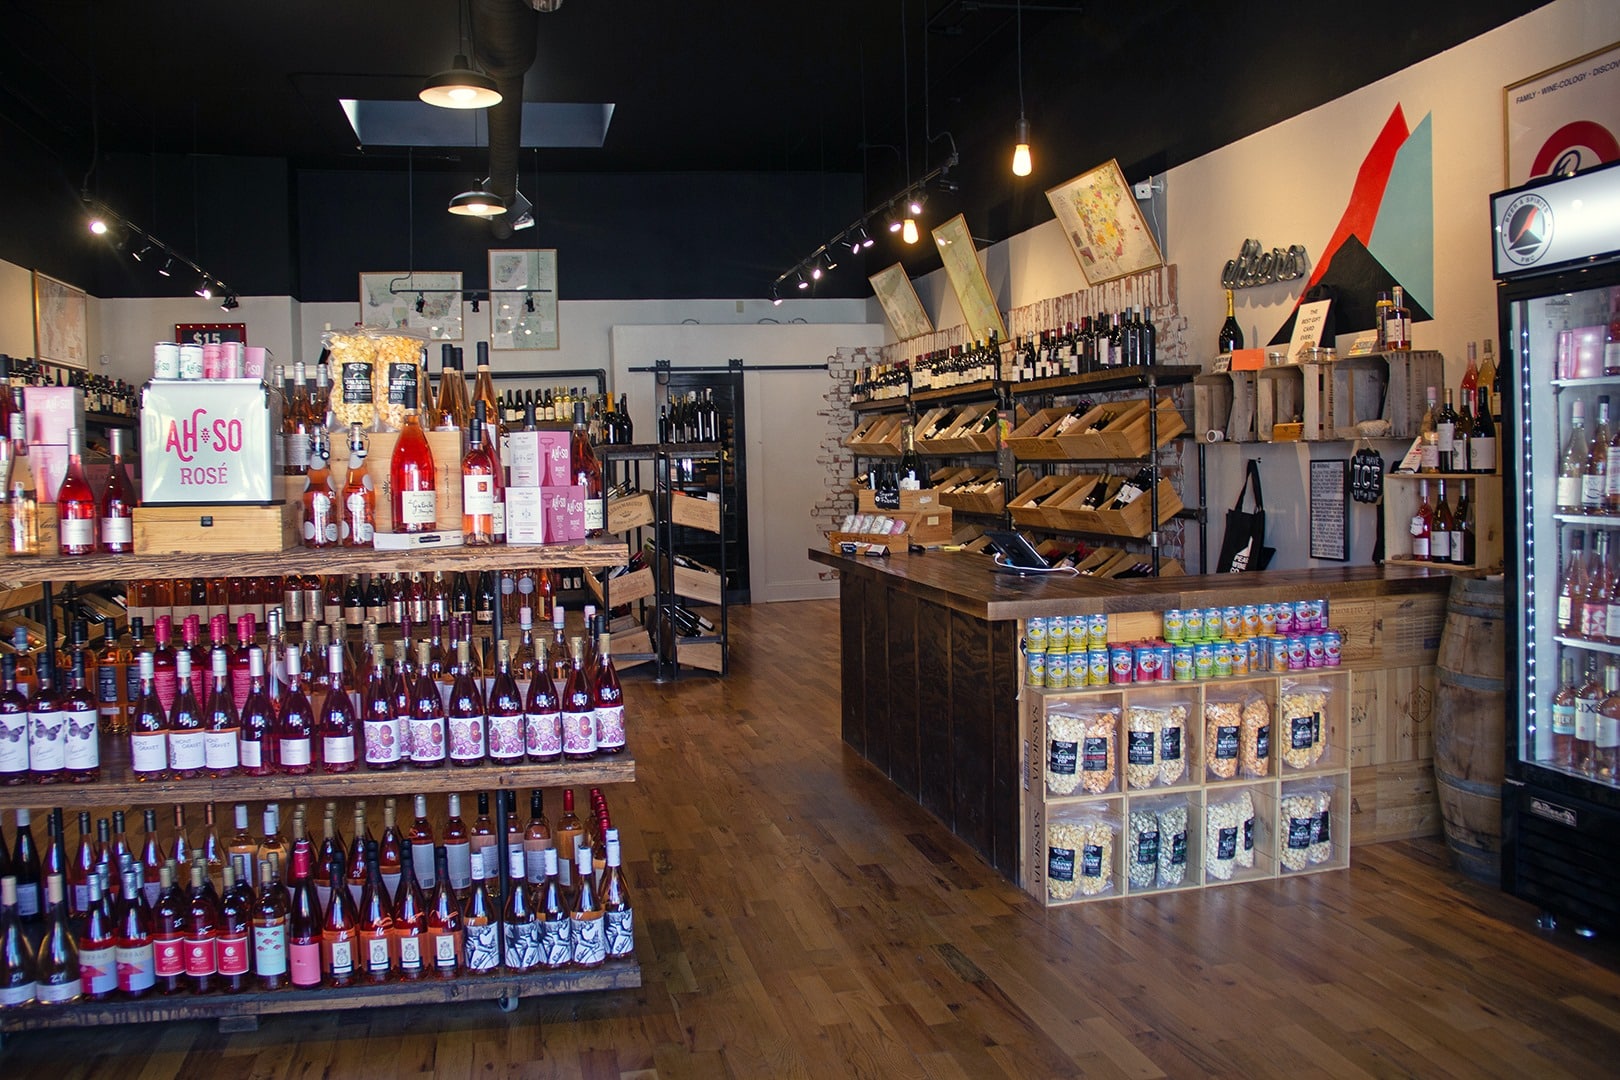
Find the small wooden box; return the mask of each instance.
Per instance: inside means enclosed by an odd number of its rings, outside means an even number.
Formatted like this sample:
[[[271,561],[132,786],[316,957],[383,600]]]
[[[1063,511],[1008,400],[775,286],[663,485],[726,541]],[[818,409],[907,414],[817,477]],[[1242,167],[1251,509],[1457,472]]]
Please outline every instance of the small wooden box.
[[[625,631],[614,631],[611,640],[613,663],[616,669],[623,671],[650,662],[648,659],[632,659],[629,654],[650,654],[652,650],[650,635],[645,628],[638,627]]]
[[[1390,438],[1413,438],[1419,433],[1422,418],[1427,408],[1426,391],[1431,386],[1441,389],[1445,386],[1443,356],[1438,350],[1381,353],[1388,366],[1388,382],[1383,417],[1391,423]]]
[[[606,588],[607,598],[615,608],[651,596],[654,591],[653,573],[651,567],[643,567],[637,570],[608,579]],[[592,572],[586,572],[585,577],[586,585],[598,602],[604,602],[604,583]]]
[[[610,500],[607,505],[606,527],[608,532],[619,533],[650,524],[654,521],[654,514],[651,494],[643,492],[638,492]]]
[[[679,664],[713,672],[720,672],[724,670],[725,664],[724,646],[717,642],[702,642],[692,643],[682,642],[677,644],[676,657]]]
[[[1275,441],[1285,438],[1272,430],[1278,425],[1292,423],[1299,425],[1303,418],[1304,384],[1303,373],[1298,365],[1262,369],[1258,374],[1257,384],[1256,434],[1259,441]]]
[[[298,545],[299,513],[296,507],[283,504],[270,506],[245,506],[241,505],[137,507],[132,518],[135,553],[144,555],[210,553],[273,553],[292,549]]]
[[[703,603],[718,604],[722,602],[722,580],[719,574],[676,565],[673,568],[673,590],[677,595]],[[615,603],[619,602],[615,596]]]
[[[1380,418],[1384,405],[1387,364],[1380,358],[1348,358],[1330,363],[1305,363],[1300,365],[1304,384],[1303,415],[1303,438],[1307,441],[1357,438],[1360,434],[1357,425],[1361,422]]]
[[[718,502],[673,492],[670,496],[670,519],[673,524],[700,529],[716,533],[720,532],[720,508]]]
[[[1070,412],[1069,408],[1055,407],[1040,410],[1033,414],[1023,423],[1015,427],[1008,437],[1008,446],[1021,459],[1055,458],[1064,456],[1063,447],[1054,439],[1045,438],[1045,433]]]
[[[861,422],[845,442],[848,448],[857,453],[879,456],[898,456],[900,452],[900,435],[904,414],[877,414]]]
[[[1133,459],[1143,457],[1185,432],[1187,425],[1170,397],[1162,397],[1157,404],[1157,445],[1150,439],[1150,411],[1146,401],[1137,402],[1099,434],[1109,455]]]

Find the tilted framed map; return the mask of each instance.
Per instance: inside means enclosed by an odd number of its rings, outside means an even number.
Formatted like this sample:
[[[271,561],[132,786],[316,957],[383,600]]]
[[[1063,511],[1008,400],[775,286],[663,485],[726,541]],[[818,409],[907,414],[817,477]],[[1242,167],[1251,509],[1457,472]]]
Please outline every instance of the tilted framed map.
[[[891,326],[899,340],[903,341],[933,332],[933,326],[917,295],[913,284],[902,263],[897,263],[868,278]]]
[[[1162,265],[1162,253],[1116,160],[1111,160],[1045,192],[1090,287]]]
[[[981,263],[964,215],[959,215],[931,230],[945,269],[963,311],[965,323],[972,337],[987,340],[993,332],[1001,342],[1007,338],[1005,325]]]

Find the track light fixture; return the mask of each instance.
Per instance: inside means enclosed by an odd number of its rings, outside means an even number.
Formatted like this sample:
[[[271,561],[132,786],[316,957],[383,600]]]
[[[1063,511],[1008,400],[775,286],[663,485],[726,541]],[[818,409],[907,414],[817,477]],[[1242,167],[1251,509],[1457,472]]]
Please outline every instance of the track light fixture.
[[[229,311],[237,309],[240,305],[237,297],[232,294],[226,294],[220,305],[222,310]]]
[[[152,243],[143,239],[143,243],[139,248],[131,251],[131,256],[135,261],[140,262],[144,261],[144,257],[152,251]]]
[[[824,271],[829,272],[837,268],[838,264],[834,257],[832,247],[828,246],[823,252],[821,257]]]
[[[88,224],[88,228],[91,233],[98,236],[104,235],[109,231],[109,227],[105,220],[98,216],[91,218]]]
[[[810,272],[810,278],[813,280],[820,280],[823,275],[823,271],[819,261],[811,265]]]
[[[919,189],[908,196],[906,203],[906,209],[910,218],[920,217],[927,200],[927,193]]]
[[[796,284],[798,289],[805,290],[809,288],[809,284],[802,272],[798,272]]]
[[[874,245],[874,241],[868,232],[867,228],[862,224],[856,228],[856,238],[851,244],[851,250],[853,251],[870,248]]]
[[[533,295],[530,294],[525,296],[524,305],[526,311],[532,313],[536,311],[536,306]]]
[[[201,298],[207,299],[212,297],[213,291],[206,275],[200,278],[197,286],[194,291],[195,295]]]
[[[158,272],[161,276],[167,277],[171,276],[174,260],[172,255],[167,257],[164,263]]]
[[[470,300],[470,303],[472,312],[477,313],[480,311],[480,300],[477,296],[473,296]]]

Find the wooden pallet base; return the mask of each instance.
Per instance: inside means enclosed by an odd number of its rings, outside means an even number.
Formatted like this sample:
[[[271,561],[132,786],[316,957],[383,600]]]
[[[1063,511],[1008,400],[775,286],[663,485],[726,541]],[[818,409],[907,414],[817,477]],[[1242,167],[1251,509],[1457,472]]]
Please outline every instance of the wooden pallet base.
[[[639,964],[633,959],[608,962],[598,969],[553,971],[516,975],[466,976],[451,980],[429,979],[334,989],[294,990],[229,994],[155,996],[129,1001],[114,1000],[28,1007],[0,1013],[0,1032],[7,1033],[33,1030],[161,1021],[219,1020],[222,1031],[254,1030],[260,1016],[305,1012],[322,1012],[376,1007],[484,1001],[514,1002],[522,998],[581,992],[633,989],[642,985]]]

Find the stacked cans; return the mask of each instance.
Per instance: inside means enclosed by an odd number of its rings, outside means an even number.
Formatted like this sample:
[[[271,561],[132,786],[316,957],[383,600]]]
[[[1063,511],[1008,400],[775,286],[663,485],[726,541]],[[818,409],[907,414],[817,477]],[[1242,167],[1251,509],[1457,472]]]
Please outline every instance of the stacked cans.
[[[1108,641],[1106,615],[1034,617],[1025,620],[1024,650],[1027,685],[1052,689],[1167,681],[1181,682],[1340,666],[1343,634],[1329,627],[1326,599],[1253,605],[1165,610],[1163,639],[1125,642]]]
[[[221,380],[263,376],[265,349],[247,350],[241,342],[231,341],[200,344],[161,342],[154,345],[153,376],[160,380]],[[255,353],[257,372],[249,370],[248,352]]]

